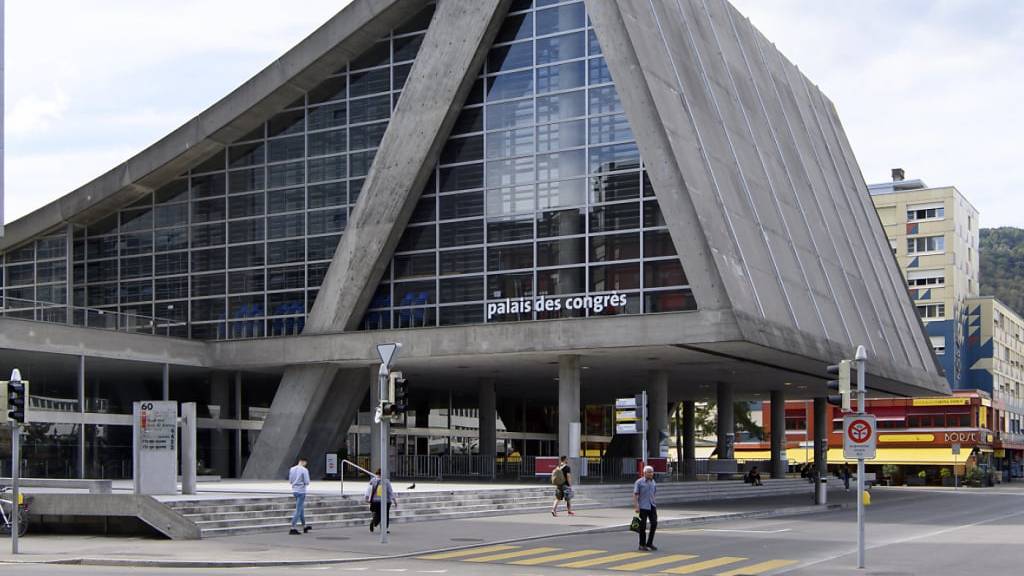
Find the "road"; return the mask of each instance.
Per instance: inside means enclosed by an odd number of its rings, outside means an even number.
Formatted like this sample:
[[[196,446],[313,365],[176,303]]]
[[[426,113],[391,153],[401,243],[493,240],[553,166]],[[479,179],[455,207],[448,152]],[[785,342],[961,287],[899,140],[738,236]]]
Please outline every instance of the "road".
[[[75,566],[0,565],[0,574],[60,576],[74,574],[153,575],[240,573],[270,576],[304,574],[389,574],[463,576],[484,574],[496,576],[577,576],[633,573],[689,574],[727,576],[766,574],[820,575],[825,574],[945,575],[1017,573],[1021,569],[1020,543],[1024,541],[1024,489],[1004,489],[989,491],[966,491],[876,490],[873,504],[869,509],[867,571],[856,570],[856,515],[854,510],[811,515],[727,521],[689,529],[671,528],[658,531],[658,553],[637,553],[634,534],[618,533],[554,538],[417,557],[334,565],[248,569],[158,569]]]

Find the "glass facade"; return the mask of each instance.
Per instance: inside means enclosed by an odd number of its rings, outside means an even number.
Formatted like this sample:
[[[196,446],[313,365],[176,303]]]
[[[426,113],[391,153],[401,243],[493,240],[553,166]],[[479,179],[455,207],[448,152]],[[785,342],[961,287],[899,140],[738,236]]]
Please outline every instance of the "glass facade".
[[[243,338],[301,333],[305,316],[312,304],[423,38],[434,7],[430,6],[255,130],[165,186],[100,221],[73,229],[69,244],[66,229],[6,253],[1,287],[9,303],[16,300],[27,318],[33,318],[33,307],[47,306],[47,321],[63,321],[64,308],[51,310],[50,304],[70,304],[76,325],[104,326],[113,317],[154,317],[169,330],[158,333],[202,339]]]
[[[428,183],[362,323],[364,330],[570,317],[600,314],[632,314],[696,309],[696,305],[641,160],[639,150],[582,2],[514,2]]]
[[[605,314],[632,314],[697,308],[643,166],[634,138],[581,1],[515,0],[493,46],[362,324],[367,329],[464,324]],[[46,320],[105,327],[128,318],[156,318],[164,334],[201,339],[246,338],[300,334],[422,41],[433,10],[430,6],[255,130],[156,191],[88,226],[69,226],[3,254],[0,293],[7,299],[6,314],[18,315],[14,301],[47,307]],[[27,310],[26,317],[39,319],[37,310]]]

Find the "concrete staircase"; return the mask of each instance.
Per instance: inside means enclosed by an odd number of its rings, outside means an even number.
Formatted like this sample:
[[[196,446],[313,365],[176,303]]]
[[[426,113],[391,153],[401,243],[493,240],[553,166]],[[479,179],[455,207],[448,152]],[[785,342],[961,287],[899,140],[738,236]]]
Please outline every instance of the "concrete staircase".
[[[553,490],[546,487],[508,490],[471,490],[447,492],[398,493],[399,506],[392,508],[390,519],[393,524],[430,520],[453,519],[507,513],[524,513],[544,510],[551,506]],[[277,497],[179,501],[167,504],[171,509],[197,525],[203,538],[228,535],[281,531],[288,528],[294,507],[294,499],[290,497]],[[309,495],[306,501],[305,516],[308,524],[324,528],[332,527],[365,526],[369,523],[370,512],[361,497]],[[594,507],[600,503],[586,497],[581,497],[578,505]]]
[[[482,489],[441,492],[398,492],[399,507],[392,507],[391,522],[397,524],[412,522],[546,511],[552,502],[554,488],[544,485],[509,489]],[[202,538],[265,532],[287,531],[295,502],[291,496],[271,497],[251,496],[234,498],[183,500],[167,503],[169,508],[197,526]],[[802,479],[766,480],[763,487],[752,487],[741,482],[712,482],[658,483],[658,501],[660,505],[803,493],[811,494],[812,486]],[[318,528],[366,526],[371,516],[367,506],[358,496],[328,496],[311,494],[307,498],[305,511],[307,523]],[[575,508],[613,507],[630,506],[632,485],[584,485],[576,487]]]

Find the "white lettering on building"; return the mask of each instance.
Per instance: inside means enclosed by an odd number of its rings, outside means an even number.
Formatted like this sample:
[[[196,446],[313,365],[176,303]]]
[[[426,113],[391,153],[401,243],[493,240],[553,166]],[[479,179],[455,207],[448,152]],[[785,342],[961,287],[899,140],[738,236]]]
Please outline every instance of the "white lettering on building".
[[[487,319],[491,319],[496,315],[517,314],[530,313],[535,310],[539,312],[549,312],[563,310],[585,310],[598,314],[612,307],[625,307],[629,297],[625,294],[612,293],[614,294],[578,296],[559,298],[551,298],[544,296],[533,298],[519,298],[487,303]]]

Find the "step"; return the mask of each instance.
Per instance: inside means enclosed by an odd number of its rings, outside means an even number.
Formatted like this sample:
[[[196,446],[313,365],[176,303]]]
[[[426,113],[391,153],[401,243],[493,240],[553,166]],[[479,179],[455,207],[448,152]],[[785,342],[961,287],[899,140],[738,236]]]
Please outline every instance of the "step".
[[[255,513],[294,508],[294,499],[289,499],[266,502],[250,503],[232,506],[226,505],[208,506],[210,505],[182,506],[172,508],[179,513],[188,516],[199,514],[206,514],[236,512],[251,512]],[[475,504],[483,502],[500,503],[530,502],[539,501],[550,501],[552,495],[523,497],[519,495],[494,495],[487,497],[475,498],[445,499],[441,500],[452,505]],[[361,508],[365,506],[365,502],[361,500],[347,500],[311,501],[307,500],[306,509],[312,511],[326,509],[353,508]],[[399,500],[403,507],[412,508],[424,505],[436,505],[438,498],[407,498],[400,495]]]
[[[497,505],[486,503],[473,506],[439,506],[431,508],[412,509],[392,508],[392,517],[413,517],[425,520],[456,513],[463,513],[471,515],[478,515],[517,512],[523,510],[546,509],[550,507],[549,500],[525,505]],[[294,510],[283,510],[272,515],[248,516],[230,516],[189,518],[200,527],[219,527],[260,525],[289,522]],[[356,510],[339,512],[305,513],[310,522],[324,523],[355,518],[365,520],[371,514],[367,506]],[[598,502],[579,502],[576,506],[599,506]]]

